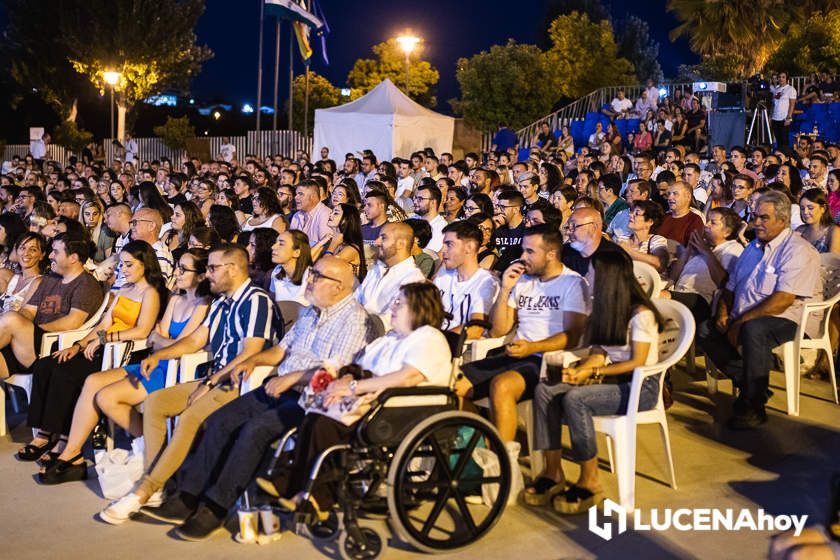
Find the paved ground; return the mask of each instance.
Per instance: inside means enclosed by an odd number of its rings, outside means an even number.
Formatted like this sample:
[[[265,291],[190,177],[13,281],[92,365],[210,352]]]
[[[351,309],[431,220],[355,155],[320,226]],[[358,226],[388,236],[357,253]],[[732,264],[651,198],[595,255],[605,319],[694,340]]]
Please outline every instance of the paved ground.
[[[675,456],[678,490],[672,490],[664,483],[666,472],[660,440],[655,426],[640,429],[636,485],[638,509],[674,507],[762,508],[774,514],[807,514],[815,521],[823,521],[828,502],[828,480],[831,473],[840,470],[840,408],[830,400],[831,387],[829,383],[803,381],[802,416],[795,418],[784,415],[784,395],[782,374],[773,373],[774,394],[770,421],[763,430],[747,433],[729,433],[722,426],[731,398],[720,394],[711,399],[705,393],[705,383],[676,374],[677,402],[669,413],[671,440]],[[25,426],[17,425],[10,438],[0,440],[0,524],[4,537],[0,558],[137,559],[177,558],[189,554],[204,560],[242,556],[252,558],[337,558],[333,550],[318,550],[306,539],[288,534],[272,546],[238,545],[228,533],[199,544],[178,541],[168,536],[169,526],[133,521],[117,528],[98,521],[95,514],[106,504],[95,481],[43,488],[32,481],[33,465],[15,462],[12,454],[29,433]],[[658,558],[749,559],[765,557],[769,532],[710,533],[706,532],[644,532],[631,530],[608,542],[588,531],[586,515],[566,519],[549,512],[520,506],[509,508],[489,537],[451,558],[509,559],[526,554],[529,560],[572,558]],[[422,557],[392,539],[386,558]],[[602,475],[610,497],[617,497],[615,478],[606,470]],[[577,468],[570,464],[568,473],[575,476]],[[12,417],[19,424],[22,416]]]

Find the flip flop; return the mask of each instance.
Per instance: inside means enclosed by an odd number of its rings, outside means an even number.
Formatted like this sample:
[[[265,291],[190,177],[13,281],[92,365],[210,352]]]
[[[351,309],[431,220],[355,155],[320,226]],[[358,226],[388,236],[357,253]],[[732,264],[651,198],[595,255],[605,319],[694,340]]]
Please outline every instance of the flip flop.
[[[566,490],[565,482],[559,483],[548,477],[540,476],[524,489],[523,499],[526,504],[532,506],[546,506],[557,495],[562,493]],[[528,489],[533,489],[533,492],[529,492]]]

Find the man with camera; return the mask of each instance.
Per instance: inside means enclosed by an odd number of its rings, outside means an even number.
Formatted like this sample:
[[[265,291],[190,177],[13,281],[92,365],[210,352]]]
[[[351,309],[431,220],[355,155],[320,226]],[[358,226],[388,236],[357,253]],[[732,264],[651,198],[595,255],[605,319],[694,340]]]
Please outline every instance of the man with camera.
[[[780,72],[778,76],[779,80],[778,85],[774,85],[770,87],[773,99],[773,104],[771,120],[771,129],[777,143],[778,148],[788,147],[790,128],[797,94],[796,89],[788,83],[788,76],[786,72]]]

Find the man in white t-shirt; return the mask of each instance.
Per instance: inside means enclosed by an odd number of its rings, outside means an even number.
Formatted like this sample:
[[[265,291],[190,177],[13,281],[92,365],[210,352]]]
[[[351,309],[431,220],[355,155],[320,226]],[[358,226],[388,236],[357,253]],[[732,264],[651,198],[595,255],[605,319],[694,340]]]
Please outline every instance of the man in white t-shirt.
[[[585,280],[578,274],[559,262],[563,241],[560,232],[544,223],[525,230],[522,245],[523,249],[521,259],[510,265],[502,276],[499,294],[491,311],[491,336],[505,336],[512,333],[514,337],[502,347],[491,352],[491,357],[465,364],[462,369],[464,376],[456,384],[456,390],[461,397],[474,399],[490,398],[492,418],[504,441],[511,442],[516,437],[517,421],[517,401],[531,399],[539,378],[542,353],[578,346],[589,310],[589,298]]]
[[[400,159],[398,166],[398,177],[396,193],[396,201],[401,208],[408,208],[407,213],[413,213],[413,208],[412,197],[415,186],[415,179],[412,173],[411,162],[405,159]]]
[[[384,224],[375,243],[379,253],[377,262],[368,272],[363,282],[355,292],[357,300],[363,305],[368,312],[379,317],[387,331],[390,324],[390,306],[397,297],[401,286],[413,282],[424,282],[426,278],[417,266],[410,253],[414,242],[414,233],[410,226],[402,222],[392,222]]]
[[[130,134],[126,133],[124,141],[125,159],[125,163],[136,163],[138,151],[138,145],[135,139],[132,138]]]
[[[603,113],[612,118],[627,118],[629,113],[633,108],[633,103],[630,99],[626,98],[624,89],[622,88],[617,91],[616,97],[612,99],[609,109],[602,110]]]
[[[492,306],[498,292],[498,283],[493,274],[479,266],[478,255],[483,235],[477,226],[467,221],[457,221],[444,227],[444,238],[441,253],[443,265],[434,279],[434,284],[440,289],[444,310],[452,316],[445,324],[445,329],[458,333],[463,330],[463,325],[471,320],[487,320]],[[485,329],[476,326],[468,328],[468,339],[480,338]]]
[[[788,76],[786,72],[779,72],[779,84],[771,87],[770,89],[773,96],[773,104],[771,120],[771,127],[779,149],[790,146],[788,141],[792,116],[797,95],[796,89],[788,83]]]

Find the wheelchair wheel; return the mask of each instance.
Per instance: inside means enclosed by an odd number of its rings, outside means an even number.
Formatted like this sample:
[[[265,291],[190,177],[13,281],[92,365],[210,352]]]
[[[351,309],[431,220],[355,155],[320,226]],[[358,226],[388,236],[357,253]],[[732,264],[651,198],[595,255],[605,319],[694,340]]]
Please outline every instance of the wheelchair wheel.
[[[329,518],[325,521],[319,522],[307,527],[306,529],[312,541],[318,544],[324,544],[334,542],[339,536],[341,523],[337,511],[332,511]]]
[[[381,533],[375,529],[370,527],[359,527],[358,529],[362,537],[365,542],[359,542],[346,530],[342,531],[338,539],[338,548],[340,557],[344,560],[377,560],[383,556],[387,543],[387,538]]]
[[[511,470],[505,447],[494,427],[480,416],[460,411],[449,411],[436,414],[422,421],[405,437],[395,453],[388,474],[388,502],[392,526],[402,539],[420,551],[432,553],[456,550],[477,541],[490,531],[503,513],[511,487]],[[476,448],[485,459],[497,459],[499,474],[494,476],[485,475],[473,458]],[[477,505],[467,497],[483,495],[490,502]]]

